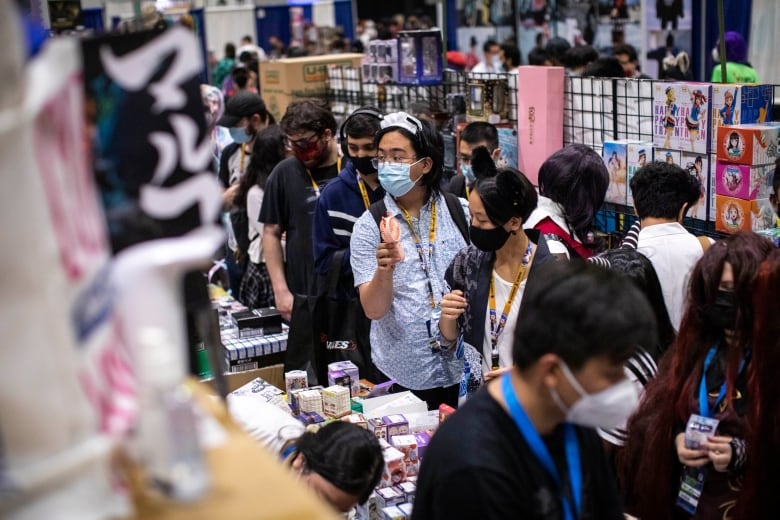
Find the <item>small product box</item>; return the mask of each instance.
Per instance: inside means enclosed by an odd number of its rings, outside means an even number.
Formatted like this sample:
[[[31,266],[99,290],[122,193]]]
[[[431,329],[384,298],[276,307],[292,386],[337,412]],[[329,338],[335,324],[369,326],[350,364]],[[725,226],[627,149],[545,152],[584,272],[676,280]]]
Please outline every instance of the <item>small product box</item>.
[[[395,63],[379,63],[376,72],[375,82],[379,84],[383,84],[398,83],[398,65]]]
[[[419,460],[417,443],[415,435],[397,435],[390,438],[393,446],[404,454],[404,461],[408,475],[417,475],[419,471]]]
[[[391,487],[384,487],[376,490],[377,498],[377,503],[379,508],[383,508],[397,505],[403,503],[405,500],[403,493],[395,488]]]
[[[603,160],[609,174],[609,183],[605,199],[606,202],[622,205],[626,205],[627,201],[627,180],[628,140],[605,140],[603,144]]]
[[[411,519],[412,517],[412,513],[413,505],[410,500],[409,503],[399,504],[401,505],[397,506],[406,516],[406,518]]]
[[[681,152],[676,150],[660,149],[656,148],[654,152],[654,160],[676,165],[682,167],[681,162]]]
[[[321,393],[323,410],[326,416],[336,418],[344,417],[351,414],[350,399],[350,392],[348,388],[338,385],[334,385],[324,389]]]
[[[403,482],[397,485],[396,489],[404,495],[404,501],[411,503],[413,502],[416,491],[416,484],[411,482]]]
[[[383,449],[383,455],[385,463],[384,469],[380,481],[379,487],[392,487],[406,480],[407,476],[406,469],[404,462],[404,454],[391,446]]]
[[[701,220],[706,221],[708,217],[708,203],[710,195],[709,158],[704,154],[700,154],[683,152],[680,159],[682,167],[699,182],[701,189],[701,194],[698,202],[691,207],[687,212],[687,216]]]
[[[376,438],[381,439],[388,440],[387,431],[387,426],[381,418],[372,418],[368,420],[368,429],[374,434]]]
[[[443,422],[446,418],[455,413],[456,410],[452,407],[446,404],[441,404],[439,407],[439,423]]]
[[[764,125],[754,124],[755,125],[723,126],[718,127],[716,153],[719,161],[755,166],[773,164],[777,157],[777,150],[778,134],[780,130],[780,125],[776,126],[768,124]]]
[[[409,435],[409,427],[408,422],[404,416],[400,414],[393,414],[395,415],[384,416],[382,419],[387,427],[387,439],[392,442],[393,437],[400,435]]]
[[[443,77],[442,54],[442,35],[440,30],[426,30],[400,31],[397,38],[398,58],[398,83],[408,85],[432,85],[441,84]]]
[[[726,233],[734,233],[738,231],[760,231],[774,227],[777,222],[774,211],[768,199],[745,200],[721,195],[715,195],[717,211],[714,230]]]
[[[630,180],[637,171],[648,163],[653,161],[654,146],[652,142],[632,142],[627,145],[626,182],[626,206],[633,206],[633,199],[630,188]]]
[[[706,154],[710,145],[710,118],[709,101],[711,97],[711,85],[703,83],[665,83],[659,82],[654,84],[653,101],[653,141],[657,147]]]
[[[362,413],[351,413],[342,417],[342,421],[349,422],[358,426],[364,429],[368,430],[368,423],[366,419]]]
[[[343,373],[338,375],[341,377],[345,374],[349,376],[350,380],[350,388],[352,396],[357,396],[360,391],[360,380],[359,371],[356,365],[350,361],[341,361],[328,364],[328,383],[330,387],[335,384],[339,384],[331,375],[332,372],[338,373],[339,372]]]
[[[718,161],[716,165],[716,176],[717,180],[716,187],[717,194],[732,197],[748,200],[752,200],[769,197],[772,192],[772,178],[771,173],[774,169],[774,165],[751,166]]]
[[[293,390],[288,396],[289,406],[295,416],[302,412],[314,411],[322,415],[322,401],[321,394],[322,386],[316,386],[302,389]],[[319,399],[319,410],[310,408],[316,406],[315,392]]]
[[[711,105],[712,137],[711,149],[714,150],[717,146],[716,142],[717,128],[722,125],[730,126],[744,124],[763,123],[772,120],[772,109],[773,89],[772,85],[713,84]]]
[[[263,379],[258,377],[246,384],[230,393],[231,396],[238,396],[261,400],[274,405],[288,412],[290,411],[284,400],[283,393],[281,390]]]
[[[418,456],[422,462],[422,460],[426,449],[430,442],[430,434],[423,432],[421,433],[416,433],[415,437],[417,444],[418,452]]]
[[[390,506],[382,509],[382,520],[408,520],[407,516],[405,515],[403,511],[396,506]]]
[[[307,372],[303,370],[293,370],[285,373],[285,384],[286,392],[289,396],[293,390],[308,388],[308,379]]]
[[[717,203],[716,199],[717,191],[717,177],[716,173],[717,169],[717,157],[714,153],[708,154],[709,162],[709,169],[710,173],[709,182],[709,221],[714,223],[717,219]]]
[[[302,412],[295,417],[305,425],[309,425],[321,423],[326,420],[319,414],[315,412]]]

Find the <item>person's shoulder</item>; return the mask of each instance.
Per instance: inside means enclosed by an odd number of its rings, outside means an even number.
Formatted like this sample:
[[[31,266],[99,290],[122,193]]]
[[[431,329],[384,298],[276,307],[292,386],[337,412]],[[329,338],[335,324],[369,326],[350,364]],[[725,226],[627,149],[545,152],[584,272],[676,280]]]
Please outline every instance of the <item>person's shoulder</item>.
[[[281,171],[296,171],[305,172],[305,168],[301,162],[295,157],[289,157],[282,160],[273,168],[272,173],[278,170]]]

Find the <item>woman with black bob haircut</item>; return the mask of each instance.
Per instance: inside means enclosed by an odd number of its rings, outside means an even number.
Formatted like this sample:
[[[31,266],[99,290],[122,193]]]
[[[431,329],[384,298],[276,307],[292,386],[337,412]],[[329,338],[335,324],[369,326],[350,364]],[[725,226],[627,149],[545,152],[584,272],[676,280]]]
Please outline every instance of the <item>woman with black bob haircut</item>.
[[[477,349],[481,355],[481,367],[486,379],[492,378],[512,366],[512,345],[517,318],[527,279],[535,273],[534,267],[552,259],[545,238],[536,230],[524,230],[523,225],[536,207],[538,198],[534,187],[524,174],[513,168],[497,169],[487,149],[478,146],[473,152],[472,166],[476,179],[469,195],[471,245],[461,250],[453,260],[446,272],[445,279],[451,291],[443,297],[441,305],[442,313],[439,325],[442,342],[452,344],[462,336],[465,343]],[[480,370],[477,366],[471,366],[472,372]]]
[[[298,438],[288,442],[282,453],[290,467],[299,474],[302,480],[322,498],[340,512],[348,513],[356,504],[364,504],[380,480],[384,466],[384,460],[381,448],[375,436],[370,432],[356,425],[342,421],[334,421],[322,427],[315,433],[307,430]]]
[[[609,183],[609,174],[601,157],[590,147],[580,144],[572,144],[554,153],[541,166],[538,177],[539,192],[540,196],[537,207],[524,225],[525,229],[534,228],[544,234],[550,244],[550,249],[553,253],[573,257],[589,258],[593,253],[587,245],[589,236],[596,213],[604,202]]]

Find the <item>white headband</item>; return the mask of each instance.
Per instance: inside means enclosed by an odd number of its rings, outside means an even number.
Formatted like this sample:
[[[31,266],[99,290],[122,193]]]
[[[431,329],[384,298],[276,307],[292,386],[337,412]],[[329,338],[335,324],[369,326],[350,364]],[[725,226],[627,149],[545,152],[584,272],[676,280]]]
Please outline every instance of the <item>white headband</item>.
[[[423,127],[421,121],[413,116],[405,112],[395,112],[385,116],[380,123],[381,128],[384,129],[391,127],[400,127],[405,129],[414,135],[416,135]]]

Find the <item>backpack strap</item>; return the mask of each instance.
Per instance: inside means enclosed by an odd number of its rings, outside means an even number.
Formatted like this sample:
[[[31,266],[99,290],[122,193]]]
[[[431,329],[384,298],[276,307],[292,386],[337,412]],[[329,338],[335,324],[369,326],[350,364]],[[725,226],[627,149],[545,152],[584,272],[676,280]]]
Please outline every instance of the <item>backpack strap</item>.
[[[466,244],[470,244],[470,240],[468,226],[462,206],[458,197],[450,192],[442,192],[449,211],[453,220],[457,226],[463,237]]]

